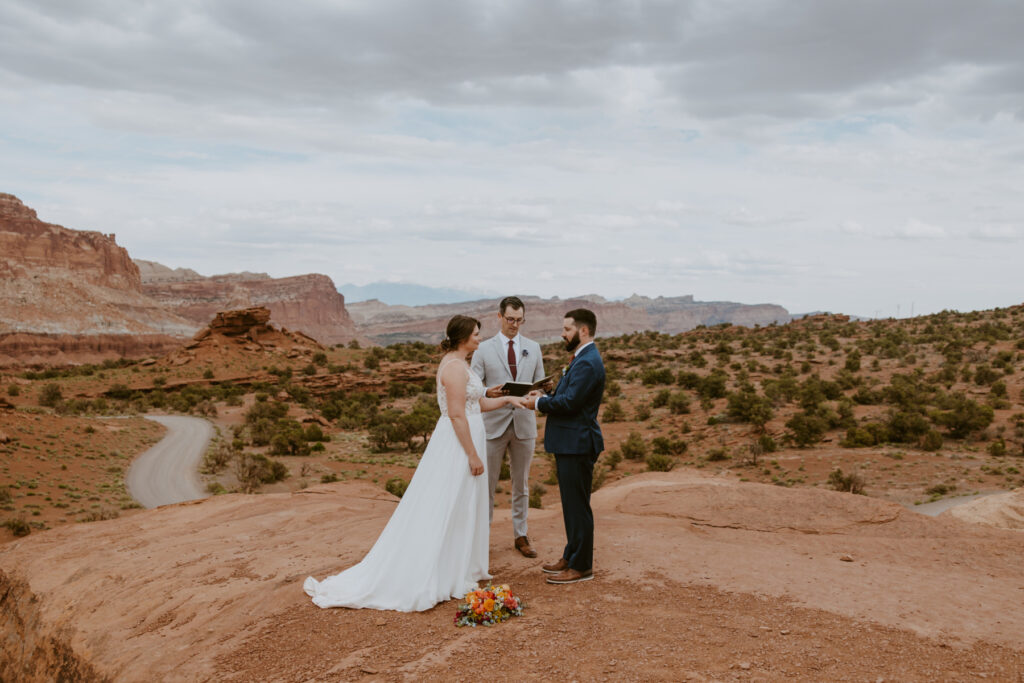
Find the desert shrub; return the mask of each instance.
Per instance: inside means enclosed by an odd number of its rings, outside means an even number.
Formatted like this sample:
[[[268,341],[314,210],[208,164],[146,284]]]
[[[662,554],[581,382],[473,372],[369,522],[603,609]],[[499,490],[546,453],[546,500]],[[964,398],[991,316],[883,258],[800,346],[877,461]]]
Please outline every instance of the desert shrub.
[[[7,388],[7,394],[12,397],[20,396],[20,387],[16,384],[10,384]]]
[[[1005,441],[1001,438],[999,438],[991,442],[988,446],[988,452],[991,456],[998,457],[1006,455],[1007,449]]]
[[[385,488],[389,493],[401,499],[408,487],[408,482],[400,477],[392,477],[385,483]]]
[[[738,420],[751,423],[760,428],[764,426],[773,416],[771,401],[766,397],[758,395],[755,389],[751,385],[747,385],[729,394],[727,408],[727,414],[731,417]]]
[[[956,490],[956,486],[951,484],[941,483],[932,486],[925,489],[925,493],[933,498],[937,498],[943,496]]]
[[[671,368],[649,368],[644,370],[641,375],[641,381],[646,386],[672,384],[675,380],[675,376]]]
[[[325,434],[321,426],[315,423],[308,424],[303,431],[303,438],[309,442],[326,442],[330,441],[330,437]]]
[[[625,418],[625,412],[620,401],[617,399],[613,399],[605,405],[601,418],[603,422],[611,423],[623,421]]]
[[[658,391],[652,400],[652,408],[660,408],[666,406],[671,395],[671,391],[668,389],[663,389]]]
[[[333,483],[339,481],[339,477],[335,472],[330,472],[330,473],[322,475],[320,479],[320,483]]]
[[[605,394],[610,397],[617,397],[622,395],[622,390],[620,385],[616,380],[611,380],[607,382],[605,389]]]
[[[649,453],[645,459],[648,471],[666,472],[671,470],[677,462],[673,456],[659,453]]]
[[[711,449],[706,456],[707,461],[711,462],[715,462],[728,460],[731,456],[727,448],[722,447],[720,448]]]
[[[410,437],[410,427],[402,418],[404,414],[393,408],[389,408],[377,414],[369,429],[369,435],[371,443],[375,451],[382,452],[389,450],[392,445],[402,441],[407,441]]]
[[[591,492],[594,492],[601,488],[605,482],[609,469],[602,465],[598,465],[594,469],[592,477]]]
[[[202,375],[204,379],[213,379],[214,377],[214,373],[212,369],[206,369]]]
[[[728,376],[723,370],[716,368],[706,376],[702,378],[697,387],[698,394],[703,398],[711,399],[724,398],[727,393],[727,382]]]
[[[318,366],[323,367],[327,365],[328,360],[326,354],[323,352],[316,352],[312,357],[312,363]]]
[[[820,441],[828,429],[828,421],[818,415],[807,412],[795,414],[784,424],[790,431],[790,437],[797,446],[804,447],[811,445]]]
[[[861,367],[861,353],[854,348],[846,357],[844,365],[844,369],[851,373],[855,373],[859,371]]]
[[[852,427],[847,430],[844,438],[840,441],[840,445],[845,448],[859,448],[875,446],[885,440],[880,441],[878,435],[875,431],[867,429],[865,424],[865,426]],[[877,423],[871,425],[880,428],[884,437],[884,426]]]
[[[837,467],[830,472],[828,479],[828,484],[833,490],[843,492],[849,492],[855,494],[864,495],[865,481],[859,472],[852,472],[846,475],[841,468]]]
[[[677,383],[678,385],[686,389],[695,390],[699,385],[701,381],[701,376],[696,373],[687,371],[682,371],[678,374]]]
[[[56,407],[61,401],[63,397],[61,389],[59,385],[55,383],[48,383],[42,387],[39,393],[38,402],[40,406],[49,407]]]
[[[925,435],[931,428],[929,421],[919,412],[903,410],[899,411],[890,411],[887,418],[886,425],[888,440],[903,443],[909,443],[914,442]]]
[[[991,406],[981,405],[961,394],[957,394],[950,397],[945,403],[947,410],[935,412],[932,417],[936,423],[946,427],[950,435],[955,438],[964,438],[973,432],[979,431],[990,425],[994,418],[994,412]]]
[[[227,490],[220,482],[215,481],[209,482],[206,486],[206,491],[212,495],[221,495],[227,492]]]
[[[932,428],[921,437],[920,446],[923,450],[932,452],[937,451],[942,448],[943,442],[943,437],[936,429]]]
[[[973,379],[976,384],[981,385],[988,385],[1000,378],[1001,374],[986,364],[981,364],[976,367]]]
[[[301,424],[295,420],[285,419],[278,421],[273,427],[274,433],[270,440],[271,451],[272,455],[287,456],[304,456],[309,454],[309,446],[305,436],[305,432]]]
[[[287,467],[279,461],[273,460],[261,454],[243,453],[236,459],[235,473],[241,487],[247,493],[257,490],[261,484],[284,480],[288,475]]]
[[[670,395],[666,404],[671,414],[677,415],[690,413],[690,401],[688,396],[682,391],[677,391]]]
[[[990,391],[991,395],[998,398],[1006,398],[1008,395],[1006,383],[1000,380],[1001,381],[996,381],[991,384]]]
[[[647,404],[642,402],[635,406],[635,417],[636,421],[643,422],[650,418],[651,414],[651,407]]]
[[[770,453],[775,452],[778,448],[774,439],[770,435],[764,434],[759,436],[756,443],[760,446],[764,453]]]
[[[679,455],[683,453],[687,450],[687,443],[680,439],[673,439],[663,436],[658,436],[653,439],[651,443],[652,449],[655,454],[664,455]]]
[[[546,492],[546,488],[541,483],[534,483],[530,489],[528,502],[529,508],[542,509],[542,495]]]
[[[604,460],[607,465],[610,469],[616,469],[617,465],[622,461],[623,457],[620,449],[614,449],[606,453]]]
[[[12,503],[13,499],[12,495],[8,486],[0,486],[0,505],[9,505]]]
[[[235,452],[230,445],[223,441],[219,441],[212,447],[208,449],[204,455],[202,466],[200,471],[206,474],[215,474],[223,470],[235,455]]]
[[[622,444],[620,448],[624,457],[631,460],[643,460],[646,456],[648,452],[648,447],[639,432],[631,431],[626,439]]]

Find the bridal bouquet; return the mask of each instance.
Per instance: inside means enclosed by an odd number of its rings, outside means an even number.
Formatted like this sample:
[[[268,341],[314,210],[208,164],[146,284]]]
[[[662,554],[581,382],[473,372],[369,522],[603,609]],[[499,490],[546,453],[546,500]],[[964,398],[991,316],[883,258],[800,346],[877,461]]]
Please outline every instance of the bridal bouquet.
[[[513,616],[522,616],[523,606],[521,599],[512,593],[508,585],[489,585],[484,588],[468,592],[465,596],[465,602],[459,604],[455,618],[455,626],[463,626],[492,625],[506,620]]]

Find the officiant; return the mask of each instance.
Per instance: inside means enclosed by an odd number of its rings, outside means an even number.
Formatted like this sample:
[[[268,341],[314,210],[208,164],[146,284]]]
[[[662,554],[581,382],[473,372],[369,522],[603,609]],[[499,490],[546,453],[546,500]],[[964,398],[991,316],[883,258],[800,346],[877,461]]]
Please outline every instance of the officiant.
[[[533,457],[537,433],[536,414],[531,410],[518,410],[511,406],[488,412],[483,415],[487,439],[487,471],[490,495],[490,517],[493,521],[494,497],[504,455],[508,452],[511,478],[511,503],[514,539],[514,547],[523,555],[530,558],[538,557],[528,538],[529,469]],[[541,349],[538,343],[523,336],[521,330],[525,323],[525,305],[519,297],[509,296],[501,300],[498,307],[500,333],[482,342],[472,357],[471,369],[480,377],[487,389],[487,397],[496,398],[504,394],[503,385],[508,382],[535,383],[545,378]]]

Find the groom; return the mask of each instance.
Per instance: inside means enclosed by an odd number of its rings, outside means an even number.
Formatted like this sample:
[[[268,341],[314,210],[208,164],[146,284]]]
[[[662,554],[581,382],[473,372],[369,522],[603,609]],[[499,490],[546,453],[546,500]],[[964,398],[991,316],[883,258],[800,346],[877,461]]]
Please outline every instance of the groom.
[[[601,356],[593,342],[596,326],[596,315],[588,309],[575,309],[565,314],[562,336],[566,350],[575,352],[553,394],[546,396],[532,393],[525,407],[533,408],[547,415],[544,439],[545,450],[555,454],[558,482],[567,541],[561,560],[541,567],[549,575],[547,583],[566,584],[592,579],[594,520],[590,504],[593,470],[604,443],[597,417],[605,386],[605,370]]]
[[[490,517],[493,518],[494,494],[499,478],[503,456],[507,450],[509,454],[512,495],[511,501],[515,548],[525,557],[534,558],[538,555],[531,545],[527,535],[528,491],[529,469],[533,455],[537,433],[536,416],[532,411],[518,410],[510,406],[483,413],[487,439],[487,469],[490,497]],[[545,377],[540,344],[521,335],[519,330],[525,321],[525,305],[519,297],[509,296],[499,302],[498,314],[501,330],[497,335],[481,343],[473,355],[471,367],[488,388],[486,396],[493,398],[503,395],[502,386],[509,381],[533,383]]]

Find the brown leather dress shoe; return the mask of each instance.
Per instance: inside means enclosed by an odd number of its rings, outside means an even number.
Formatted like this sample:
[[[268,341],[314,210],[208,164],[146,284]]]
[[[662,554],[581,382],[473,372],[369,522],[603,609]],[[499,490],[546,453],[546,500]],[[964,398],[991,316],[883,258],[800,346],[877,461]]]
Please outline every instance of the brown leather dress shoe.
[[[516,549],[524,556],[530,558],[537,558],[537,552],[532,547],[527,536],[521,536],[516,538],[514,544]]]
[[[550,576],[546,579],[549,584],[568,584],[591,580],[593,576],[592,570],[582,572],[570,568],[557,574]]]
[[[557,574],[566,570],[569,568],[568,562],[564,557],[555,562],[543,565],[542,566],[542,571],[551,574]]]

